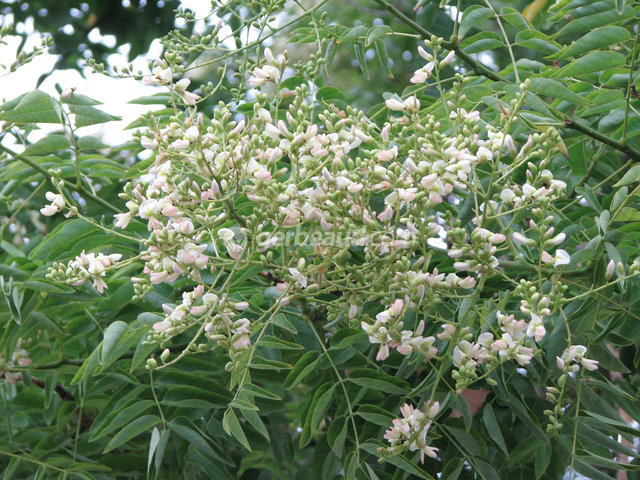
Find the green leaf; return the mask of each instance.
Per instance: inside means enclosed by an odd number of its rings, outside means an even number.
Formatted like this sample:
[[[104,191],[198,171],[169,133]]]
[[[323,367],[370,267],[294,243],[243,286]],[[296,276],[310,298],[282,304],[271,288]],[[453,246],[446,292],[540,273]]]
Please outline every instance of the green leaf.
[[[346,416],[339,416],[330,423],[327,433],[327,442],[337,456],[341,458],[344,448],[344,446],[348,430],[348,424]]]
[[[104,144],[101,140],[93,136],[85,136],[77,139],[77,144],[78,150],[99,150],[109,148],[109,145]]]
[[[626,61],[625,56],[617,52],[608,51],[604,52],[594,52],[586,55],[555,72],[552,77],[557,78],[578,77],[585,76],[591,73],[598,72],[625,65]]]
[[[135,420],[116,434],[106,447],[103,453],[106,453],[122,445],[137,436],[145,432],[157,424],[161,423],[161,419],[154,415],[146,415]]]
[[[282,313],[278,313],[269,319],[269,322],[273,324],[294,334],[294,335],[298,333],[294,325],[287,319],[286,315]]]
[[[492,9],[485,7],[475,6],[471,6],[464,11],[458,30],[458,42],[461,42],[471,28],[478,28],[478,24],[484,20],[493,17],[494,13]]]
[[[367,26],[362,25],[352,28],[348,29],[335,43],[339,45],[345,43],[351,42],[357,39],[366,35],[369,30]]]
[[[490,404],[486,404],[483,410],[483,421],[491,438],[505,454],[508,459],[508,450],[501,431],[499,425],[492,407]]]
[[[381,39],[387,34],[391,32],[391,27],[388,25],[379,25],[372,28],[369,32],[366,38],[365,46],[368,47],[377,42],[377,40]]]
[[[616,11],[621,15],[623,14],[626,6],[626,0],[616,0]]]
[[[286,341],[282,339],[268,335],[263,336],[258,343],[260,346],[278,349],[291,350],[296,350],[303,349],[304,347],[296,343]]]
[[[619,453],[633,457],[637,454],[634,450],[613,439],[612,437],[604,434],[587,425],[582,424],[578,424],[578,438],[583,444],[587,440],[601,446]]]
[[[374,43],[374,47],[376,51],[376,54],[379,60],[380,65],[386,74],[390,79],[394,79],[393,73],[391,71],[389,65],[389,59],[386,45],[383,39],[379,39]]]
[[[555,35],[555,39],[558,39],[587,31],[592,31],[599,27],[611,25],[625,20],[634,16],[634,11],[632,7],[627,6],[622,13],[619,13],[614,9],[574,19],[566,25]]]
[[[272,370],[279,371],[285,369],[290,369],[293,367],[289,364],[284,362],[273,360],[268,359],[263,357],[259,355],[254,355],[251,362],[248,366],[248,368],[260,370]]]
[[[289,389],[296,385],[307,376],[312,373],[319,359],[320,354],[316,351],[309,351],[301,357],[287,376],[283,384],[284,388]]]
[[[314,401],[312,402],[313,408],[313,412],[308,417],[310,420],[310,429],[315,430],[318,426],[321,420],[332,401],[333,394],[335,390],[335,385],[325,384],[316,391],[314,397]],[[315,397],[318,397],[317,402]],[[327,385],[326,389],[323,387]]]
[[[613,187],[618,187],[631,184],[640,180],[640,165],[635,165],[629,169],[622,178],[622,179],[617,182]]]
[[[82,94],[73,93],[67,97],[61,98],[61,102],[68,105],[87,106],[91,106],[100,105],[103,103]]]
[[[542,443],[536,448],[535,457],[535,471],[536,479],[539,479],[546,471],[551,459],[552,449],[550,444],[546,443]]]
[[[408,460],[401,455],[397,456],[393,456],[386,458],[386,462],[398,468],[403,471],[425,480],[435,480],[433,477],[413,463]],[[372,455],[378,456],[378,448],[382,447],[385,448],[389,445],[376,440],[371,440],[359,446],[360,448]]]
[[[524,31],[532,28],[531,23],[517,10],[513,8],[509,7],[503,7],[500,11],[501,17],[509,23],[514,27],[520,31]]]
[[[157,447],[159,443],[161,437],[160,432],[157,427],[153,429],[151,436],[148,454],[147,473],[148,478],[149,476],[152,461]],[[165,432],[163,430],[163,435]]]
[[[103,111],[90,106],[77,105],[70,108],[70,113],[75,114],[75,123],[77,128],[91,125],[104,123],[117,120],[121,120],[121,117],[112,116]]]
[[[60,107],[59,103],[46,93],[37,90],[25,94],[14,108],[6,110],[0,107],[4,112],[0,114],[0,120],[12,123],[49,123],[60,124],[62,120]]]
[[[625,423],[620,421],[614,420],[610,418],[585,410],[584,413],[590,417],[603,423],[614,428],[618,431],[632,435],[637,437],[640,436],[640,430],[632,427]],[[576,420],[589,424],[589,422],[584,420],[584,417],[576,417]]]
[[[75,289],[72,288],[65,285],[53,283],[39,279],[37,280],[29,280],[23,283],[24,287],[37,291],[47,292],[53,294],[71,294],[75,292]]]
[[[575,471],[583,475],[590,480],[614,480],[614,478],[589,465],[586,464],[578,460],[574,460],[573,465]]]
[[[370,80],[367,63],[365,48],[362,42],[359,41],[354,43],[355,55],[361,70],[366,78]]]
[[[447,430],[450,434],[453,439],[462,446],[464,450],[472,456],[479,456],[483,454],[482,452],[483,450],[472,432],[467,432],[463,429],[451,426],[452,425],[443,425],[443,428]]]
[[[104,337],[100,357],[100,363],[103,364],[108,360],[111,354],[120,340],[129,329],[129,325],[122,321],[115,321],[107,327],[104,333]]]
[[[560,45],[557,43],[549,39],[547,35],[537,30],[524,30],[518,33],[515,40],[516,44],[524,48],[528,48],[537,51],[544,53],[542,54],[551,55],[560,51]]]
[[[327,382],[316,389],[308,410],[307,410],[303,428],[300,437],[300,449],[304,448],[310,442],[320,420],[331,400],[331,396],[336,386]]]
[[[222,424],[225,431],[231,436],[237,440],[246,448],[250,451],[252,451],[246,436],[236,415],[232,408],[225,411]]]
[[[576,57],[584,53],[591,52],[604,48],[609,48],[618,43],[628,40],[630,37],[630,32],[625,28],[618,26],[606,26],[592,31],[588,33],[573,43],[565,50],[558,55],[551,58],[564,59],[571,57]]]
[[[71,239],[79,240],[96,231],[95,227],[80,219],[76,219],[64,222],[57,226],[45,239],[45,240],[30,252],[29,257],[31,259],[39,258],[46,259],[49,255],[60,252],[68,251],[69,241]]]
[[[163,106],[171,104],[171,98],[172,98],[170,93],[159,93],[153,95],[140,97],[129,101],[128,104],[151,105],[161,105]]]
[[[274,400],[282,400],[282,398],[274,393],[268,391],[262,388],[250,383],[246,383],[242,385],[242,391],[254,396]]]
[[[211,391],[189,386],[181,386],[170,388],[163,397],[162,404],[185,408],[222,408],[227,407],[232,398]]]
[[[499,35],[493,32],[481,32],[462,41],[460,46],[467,54],[473,54],[495,49],[497,48],[506,47]]]
[[[252,409],[247,409],[240,407],[243,416],[256,430],[268,440],[271,440],[267,429],[259,414],[256,411],[258,407],[251,405]],[[237,403],[239,399],[236,399],[233,403]],[[231,407],[234,404],[230,404]]]
[[[63,135],[51,134],[28,146],[23,153],[25,155],[43,155],[56,152],[67,149],[71,147],[71,143],[69,139]]]
[[[103,423],[100,428],[95,431],[89,440],[92,442],[128,424],[139,416],[139,415],[155,405],[154,400],[142,400],[134,399],[131,405],[121,409],[113,419],[106,425]]]
[[[392,422],[395,417],[389,412],[385,409],[375,405],[363,405],[357,410],[356,414],[367,421],[380,426],[387,428],[391,425]]]
[[[349,375],[348,380],[358,385],[387,393],[404,395],[410,391],[410,385],[405,381],[380,371],[365,369],[355,369]]]
[[[581,105],[588,106],[593,104],[583,97],[573,92],[559,82],[554,80],[539,77],[530,79],[530,89],[534,92],[538,94],[564,100],[576,105]]]
[[[189,444],[194,446],[201,452],[212,458],[221,458],[215,452],[203,434],[193,423],[192,421],[185,417],[178,417],[168,424],[169,429],[186,440]]]

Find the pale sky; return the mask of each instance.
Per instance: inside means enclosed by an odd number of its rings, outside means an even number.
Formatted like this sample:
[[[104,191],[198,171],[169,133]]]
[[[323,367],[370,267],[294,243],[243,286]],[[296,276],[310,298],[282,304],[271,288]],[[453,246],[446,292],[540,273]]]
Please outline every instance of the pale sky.
[[[82,136],[102,132],[105,143],[114,145],[128,140],[132,132],[124,130],[125,126],[137,118],[140,114],[161,107],[157,106],[127,104],[132,99],[166,91],[164,87],[152,87],[132,79],[116,79],[107,77],[101,74],[93,74],[90,69],[85,69],[86,80],[75,70],[54,71],[41,85],[39,89],[57,98],[58,94],[55,88],[57,82],[63,89],[75,87],[77,93],[88,96],[105,104],[98,107],[110,114],[124,117],[122,121],[108,123],[104,125],[87,126],[79,130],[78,135]],[[50,71],[58,57],[45,52],[30,63],[7,75],[7,70],[0,69],[0,103],[10,100],[24,93],[34,90],[39,77],[44,73]],[[4,38],[8,45],[0,45],[0,64],[10,64],[15,58],[16,49],[20,42],[20,38],[15,36]],[[141,70],[148,74],[148,60],[157,58],[163,50],[159,42],[154,40],[146,57],[133,60],[134,71]],[[204,18],[209,12],[209,2],[198,0],[182,0],[182,6],[193,10],[198,18]],[[95,28],[89,36],[92,41],[102,40],[107,45],[115,43],[115,39],[111,36],[102,37]],[[127,66],[124,55],[112,55],[109,59],[109,63],[118,67]],[[32,46],[41,44],[39,35],[33,34],[28,39],[25,50],[30,51]],[[34,141],[46,134],[49,129],[44,129],[39,132],[35,132],[28,138]],[[33,25],[26,25],[25,29],[29,33],[33,32]]]

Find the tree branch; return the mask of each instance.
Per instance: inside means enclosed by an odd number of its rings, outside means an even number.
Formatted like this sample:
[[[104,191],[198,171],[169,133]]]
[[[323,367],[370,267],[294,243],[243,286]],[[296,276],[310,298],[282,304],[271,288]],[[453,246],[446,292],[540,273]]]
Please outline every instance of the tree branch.
[[[593,129],[577,121],[543,101],[549,110],[559,118],[563,118],[565,122],[566,127],[580,132],[612,148],[624,153],[636,161],[640,161],[640,151],[600,133]],[[478,76],[483,76],[491,80],[498,82],[504,82],[513,86],[514,84],[474,59],[468,54],[456,43],[453,37],[451,41],[443,41],[442,46],[446,49],[454,51],[457,57],[470,67]],[[430,39],[433,34],[415,22],[386,0],[373,0],[417,33],[424,39]]]

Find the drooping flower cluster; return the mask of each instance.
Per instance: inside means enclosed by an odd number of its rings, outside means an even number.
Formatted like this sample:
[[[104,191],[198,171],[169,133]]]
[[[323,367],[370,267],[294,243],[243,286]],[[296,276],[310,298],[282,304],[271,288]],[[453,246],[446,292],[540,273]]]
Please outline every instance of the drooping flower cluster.
[[[461,392],[478,378],[477,368],[484,362],[491,367],[508,360],[515,360],[521,367],[529,364],[534,355],[534,349],[531,345],[531,338],[537,342],[541,341],[546,333],[542,319],[535,314],[531,314],[531,319],[528,323],[525,319],[516,320],[513,314],[506,315],[498,311],[496,312],[499,328],[499,336],[487,331],[480,334],[476,342],[469,342],[473,338],[467,326],[459,331],[451,324],[443,325],[444,331],[438,334],[438,338],[450,342],[455,342],[452,354],[453,363],[458,369],[451,373],[456,382],[456,389]]]
[[[403,418],[394,419],[391,428],[385,433],[384,438],[390,442],[391,446],[386,449],[381,449],[381,455],[385,455],[401,453],[406,450],[414,451],[418,450],[420,453],[421,462],[424,462],[425,455],[431,457],[436,458],[438,449],[428,444],[427,435],[433,420],[440,410],[439,402],[434,402],[433,405],[424,407],[424,411],[407,404],[400,408]]]

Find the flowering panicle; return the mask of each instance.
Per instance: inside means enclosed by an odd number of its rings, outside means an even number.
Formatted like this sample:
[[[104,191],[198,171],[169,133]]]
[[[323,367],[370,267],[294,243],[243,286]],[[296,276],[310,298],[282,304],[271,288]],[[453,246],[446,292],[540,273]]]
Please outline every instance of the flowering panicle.
[[[401,453],[406,450],[413,451],[419,451],[421,462],[424,462],[425,455],[436,459],[438,449],[428,444],[427,434],[432,423],[440,408],[439,402],[435,402],[430,406],[424,405],[424,411],[407,404],[400,408],[403,417],[393,420],[391,428],[385,433],[384,438],[390,442],[391,446],[386,448],[380,448],[379,452],[383,458]]]
[[[126,203],[126,211],[115,215],[115,227],[125,229],[137,221],[149,232],[141,242],[142,273],[133,280],[137,300],[161,284],[174,284],[183,291],[176,304],[164,303],[162,319],[153,325],[147,341],[161,344],[163,365],[171,363],[170,339],[191,329],[198,332],[185,354],[215,349],[226,351],[231,378],[241,378],[267,324],[246,301],[234,300],[237,277],[255,282],[257,308],[290,306],[315,323],[321,317],[327,338],[344,326],[361,326],[379,363],[394,355],[427,360],[450,359],[458,393],[476,381],[507,362],[525,369],[544,345],[547,329],[567,290],[558,279],[572,259],[560,246],[567,240],[551,202],[563,195],[567,185],[553,176],[548,166],[561,148],[561,139],[554,129],[525,137],[517,123],[529,83],[520,84],[522,93],[507,104],[499,103],[496,124],[487,124],[484,111],[465,97],[467,79],[457,74],[441,105],[446,113],[436,117],[420,92],[386,98],[387,118],[376,124],[359,109],[316,101],[312,80],[283,95],[280,90],[289,73],[287,52],[277,58],[269,48],[245,73],[255,101],[239,110],[222,103],[214,109],[210,121],[197,111],[199,95],[189,92],[190,80],[180,77],[181,69],[159,59],[145,82],[170,88],[176,103],[185,108],[167,120],[146,116],[147,128],[135,135],[151,162],[146,175],[127,184],[120,196]],[[391,446],[381,450],[382,457],[417,450],[421,457],[438,455],[426,437],[440,406],[436,401],[421,410],[406,404],[385,435]],[[122,256],[84,253],[67,265],[54,264],[53,277],[76,286],[90,279],[101,294],[106,286],[104,275]],[[500,307],[474,289],[504,277],[506,269],[525,261],[531,271],[553,271],[554,280],[543,284],[524,279],[500,295]],[[432,39],[417,51],[426,64],[414,72],[410,82],[422,85],[455,59],[452,52],[442,58],[440,42]],[[574,346],[557,359],[563,373],[595,369],[598,363],[585,358],[585,347]],[[52,215],[65,208],[63,196],[47,192],[43,215]],[[486,302],[474,311],[461,307],[467,302]],[[461,202],[475,213],[465,217],[462,211]],[[151,358],[146,367],[158,368],[158,360]],[[443,326],[438,336],[427,334]]]

